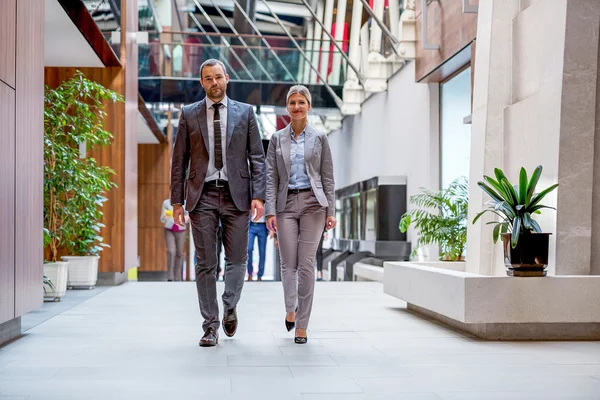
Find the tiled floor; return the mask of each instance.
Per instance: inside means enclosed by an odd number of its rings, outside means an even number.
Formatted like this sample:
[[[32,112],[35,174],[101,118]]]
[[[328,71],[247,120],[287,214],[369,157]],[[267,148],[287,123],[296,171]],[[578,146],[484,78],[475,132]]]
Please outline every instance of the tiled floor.
[[[30,329],[23,338],[0,349],[0,399],[121,399],[312,400],[490,400],[556,400],[600,399],[600,342],[485,342],[474,339],[407,312],[402,301],[384,295],[379,283],[318,283],[307,345],[294,345],[292,333],[285,332],[282,290],[279,282],[246,283],[238,311],[240,323],[236,336],[231,339],[222,334],[217,348],[198,348],[201,322],[193,283],[131,283],[110,289]]]

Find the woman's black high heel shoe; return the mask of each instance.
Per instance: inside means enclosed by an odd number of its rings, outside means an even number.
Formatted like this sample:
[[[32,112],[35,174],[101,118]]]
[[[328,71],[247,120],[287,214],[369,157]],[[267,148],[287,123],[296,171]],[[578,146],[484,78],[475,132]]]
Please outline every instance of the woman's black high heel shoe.
[[[287,320],[287,317],[285,320],[285,325],[288,332],[295,328],[295,322],[291,322]]]
[[[307,342],[307,337],[295,337],[295,339],[294,340],[296,344],[306,344]]]
[[[286,315],[285,321],[285,325],[288,332],[295,328],[295,322],[291,322],[287,320],[287,316]],[[296,306],[295,313],[297,313],[298,309]]]

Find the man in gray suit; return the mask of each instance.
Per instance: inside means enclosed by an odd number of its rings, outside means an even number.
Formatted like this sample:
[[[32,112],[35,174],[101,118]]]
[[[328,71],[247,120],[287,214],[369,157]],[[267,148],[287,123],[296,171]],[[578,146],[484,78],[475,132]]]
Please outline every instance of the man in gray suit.
[[[250,105],[234,101],[225,96],[229,77],[222,62],[211,58],[203,63],[200,70],[201,83],[206,93],[205,99],[182,108],[173,152],[171,175],[171,198],[174,220],[183,225],[184,212],[183,208],[184,200],[189,213],[197,256],[196,273],[196,284],[201,314],[204,319],[203,327],[204,333],[199,346],[215,346],[218,342],[219,313],[216,290],[217,246],[217,231],[220,220],[222,227],[222,237],[225,250],[226,265],[224,278],[225,288],[222,298],[224,311],[223,328],[226,335],[232,337],[237,329],[236,306],[240,298],[246,269],[249,220],[249,212],[257,221],[263,214],[266,183],[264,153],[253,109]]]

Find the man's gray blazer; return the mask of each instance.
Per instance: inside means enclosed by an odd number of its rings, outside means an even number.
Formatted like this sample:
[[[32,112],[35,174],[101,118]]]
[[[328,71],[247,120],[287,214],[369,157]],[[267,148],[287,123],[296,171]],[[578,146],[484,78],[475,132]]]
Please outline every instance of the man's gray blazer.
[[[321,205],[327,208],[326,215],[332,217],[335,213],[335,189],[333,163],[331,152],[326,134],[322,133],[307,125],[305,129],[305,165],[313,193]],[[291,125],[288,126],[277,132],[271,138],[267,154],[267,183],[265,213],[266,217],[284,211],[287,200],[290,175],[291,132]]]
[[[252,199],[265,199],[265,173],[264,152],[253,109],[250,105],[228,99],[227,119],[227,142],[226,161],[228,173],[229,189],[236,207],[241,211],[249,211]],[[204,100],[183,107],[180,116],[178,129],[173,151],[171,174],[171,204],[185,204],[188,211],[194,210],[201,196],[205,180],[209,159],[209,136],[207,122],[206,101]]]

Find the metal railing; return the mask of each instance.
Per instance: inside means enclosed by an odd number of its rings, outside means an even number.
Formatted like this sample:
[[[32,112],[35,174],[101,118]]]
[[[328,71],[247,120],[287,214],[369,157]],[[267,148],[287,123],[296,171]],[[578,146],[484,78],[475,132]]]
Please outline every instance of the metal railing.
[[[305,73],[301,61],[305,61],[299,48],[307,48],[308,38],[294,39],[295,43],[288,38],[276,36],[240,35],[227,34],[176,32],[165,31],[161,34],[149,31],[149,44],[138,44],[139,64],[139,78],[163,77],[199,79],[199,69],[202,62],[209,58],[215,58],[224,61],[231,79],[264,82],[310,83]],[[327,62],[331,65],[333,57],[337,50],[322,52],[319,44],[314,51],[301,50],[305,55],[315,53],[319,62]],[[346,62],[344,58],[341,72],[343,81]],[[246,38],[244,42],[238,39]],[[249,41],[250,38],[259,40]]]

